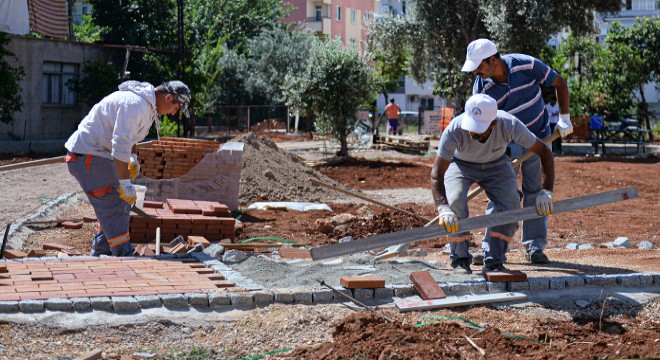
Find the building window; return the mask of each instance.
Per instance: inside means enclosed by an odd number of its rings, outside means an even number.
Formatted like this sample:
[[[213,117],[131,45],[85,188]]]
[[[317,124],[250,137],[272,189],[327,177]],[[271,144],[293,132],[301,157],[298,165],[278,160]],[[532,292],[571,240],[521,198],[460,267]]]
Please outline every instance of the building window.
[[[351,23],[356,23],[356,11],[355,9],[351,9],[350,11],[350,15]]]
[[[351,38],[349,41],[350,46],[354,48],[357,47],[357,42],[355,38]]]
[[[654,10],[657,0],[632,0],[632,10]],[[626,9],[630,9],[628,7],[628,3],[626,3]]]
[[[434,108],[434,98],[420,98],[421,102],[420,107],[424,110],[433,110]]]
[[[79,71],[79,65],[66,63],[44,62],[42,69],[43,76],[42,79],[42,104],[73,105],[78,103],[77,95],[70,87],[72,81],[78,79]]]
[[[337,6],[336,16],[336,20],[340,21],[342,19],[341,14],[341,6]]]
[[[320,6],[316,6],[315,9],[315,15],[316,21],[321,21],[322,19],[322,7]]]
[[[632,0],[625,0],[625,9],[627,10],[631,10],[632,8]]]

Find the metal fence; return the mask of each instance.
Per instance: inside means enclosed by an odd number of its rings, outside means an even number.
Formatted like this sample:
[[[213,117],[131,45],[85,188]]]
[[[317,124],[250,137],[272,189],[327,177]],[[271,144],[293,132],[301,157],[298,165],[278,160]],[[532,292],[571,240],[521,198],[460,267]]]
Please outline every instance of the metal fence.
[[[248,106],[221,106],[217,107],[215,112],[206,116],[195,119],[195,131],[196,135],[211,135],[221,133],[243,132],[250,131],[256,132],[261,131],[294,131],[296,124],[296,116],[289,113],[289,107],[282,105],[252,105]],[[312,121],[304,117],[298,117],[298,124],[297,130],[305,132],[314,131]]]

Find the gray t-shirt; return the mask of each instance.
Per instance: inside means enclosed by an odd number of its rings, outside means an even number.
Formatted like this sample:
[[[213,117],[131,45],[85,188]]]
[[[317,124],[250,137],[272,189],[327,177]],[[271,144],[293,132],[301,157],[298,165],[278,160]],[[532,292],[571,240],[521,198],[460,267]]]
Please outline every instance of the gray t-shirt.
[[[505,154],[507,145],[512,141],[526,148],[530,148],[535,142],[537,138],[523,123],[514,116],[504,111],[498,110],[496,119],[497,123],[486,142],[482,143],[470,137],[468,131],[461,128],[461,124],[464,114],[462,114],[453,119],[449,125],[442,134],[438,150],[438,156],[444,159],[450,160],[454,157],[464,161],[476,163],[487,163],[499,159]]]

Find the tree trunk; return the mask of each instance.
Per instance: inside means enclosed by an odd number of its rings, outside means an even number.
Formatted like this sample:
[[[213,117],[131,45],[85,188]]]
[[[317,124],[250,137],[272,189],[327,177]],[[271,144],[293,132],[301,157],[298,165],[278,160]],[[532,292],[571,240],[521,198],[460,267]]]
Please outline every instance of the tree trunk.
[[[338,153],[336,154],[339,156],[348,156],[348,148],[347,135],[343,133],[339,136],[340,145],[340,149]]]
[[[652,141],[654,140],[653,132],[650,124],[650,120],[648,108],[648,104],[646,101],[645,94],[643,90],[643,83],[639,87],[640,95],[642,99],[640,106],[641,115],[638,110],[638,117],[645,124],[646,129],[651,130],[649,133],[649,140]]]

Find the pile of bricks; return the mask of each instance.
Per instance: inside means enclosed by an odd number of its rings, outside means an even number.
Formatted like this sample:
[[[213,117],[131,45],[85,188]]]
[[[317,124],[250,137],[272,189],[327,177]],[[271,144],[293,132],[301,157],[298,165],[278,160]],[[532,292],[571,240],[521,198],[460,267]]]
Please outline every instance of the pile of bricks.
[[[139,147],[137,153],[141,168],[142,175],[153,179],[168,179],[177,178],[185,174],[192,168],[208,153],[217,151],[220,145],[215,141],[164,137],[157,141],[152,142],[151,144]]]
[[[225,239],[234,240],[236,230],[242,226],[241,222],[233,218],[227,206],[218,202],[175,199],[169,199],[165,202],[145,201],[143,210],[155,218],[146,218],[131,214],[130,225],[130,235],[132,243],[145,243],[152,242],[156,236],[156,228],[161,227],[161,243],[172,241],[178,234],[186,238],[190,235],[203,237],[210,241],[215,242]]]

